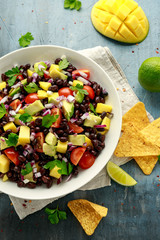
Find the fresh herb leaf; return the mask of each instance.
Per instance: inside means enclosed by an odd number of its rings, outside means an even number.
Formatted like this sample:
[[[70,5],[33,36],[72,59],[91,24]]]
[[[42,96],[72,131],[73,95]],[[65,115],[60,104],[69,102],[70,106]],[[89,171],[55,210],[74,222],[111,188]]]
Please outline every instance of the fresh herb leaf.
[[[7,112],[4,104],[2,103],[0,106],[0,119],[3,118],[3,117]]]
[[[49,161],[48,163],[43,166],[43,168],[51,170],[56,166],[60,168],[61,168],[61,161],[59,160],[52,160],[54,161]]]
[[[97,116],[99,115],[97,114],[95,109],[93,105],[90,103],[89,107],[90,105],[90,110]]]
[[[64,3],[64,8],[66,9],[70,8],[72,11],[72,9],[76,9],[78,12],[80,10],[82,3],[81,5],[81,1],[75,0],[65,0]]]
[[[33,169],[32,168],[30,162],[29,162],[25,165],[25,169],[21,169],[21,175],[24,175],[22,176],[29,174],[31,172],[32,172]]]
[[[42,126],[47,128],[51,127],[51,126],[55,121],[56,123],[57,118],[58,120],[59,115],[53,115],[47,114],[47,115],[43,117],[42,122]]]
[[[65,69],[68,67],[69,63],[65,57],[64,59],[59,62],[59,68],[60,70]]]
[[[73,169],[73,164],[72,166],[69,162],[68,165],[68,175],[70,175]]]
[[[6,72],[5,73],[6,76],[9,77],[8,82],[9,86],[13,86],[16,80],[16,79],[20,72],[20,70],[17,66],[14,68],[11,69],[13,70],[9,70]]]
[[[30,45],[31,41],[35,39],[34,38],[30,32],[28,32],[24,35],[21,35],[21,38],[19,38],[18,42],[19,40],[19,45],[22,47],[28,47],[26,46]]]
[[[68,167],[67,169],[67,164],[66,162],[62,160],[63,161],[57,160],[52,160],[54,161],[50,161],[42,167],[44,167],[46,169],[52,170],[56,165],[59,169],[58,172],[59,173],[63,175],[68,175],[72,172],[73,168],[71,164],[68,166]]]
[[[65,161],[62,161],[61,164],[61,169],[58,170],[58,174],[59,173],[63,175],[68,175],[67,165]]]
[[[77,86],[72,86],[69,88],[73,91],[79,91],[81,94],[88,95],[88,93],[84,88],[83,90],[83,85],[79,84],[75,85]]]
[[[63,220],[67,219],[67,216],[65,211],[61,211],[58,209],[58,205],[56,209],[53,209],[45,208],[45,212],[49,215],[48,216],[49,221],[53,224],[58,224],[59,220]]]
[[[33,118],[30,114],[26,113],[22,114],[21,114],[19,118],[22,122],[27,123],[25,122],[30,122]]]
[[[16,146],[18,142],[18,135],[14,133],[10,133],[8,136],[8,139],[6,139],[6,142],[9,147],[12,146]]]
[[[25,91],[29,93],[33,93],[38,91],[39,88],[38,87],[34,82],[29,83],[27,86],[24,86]]]

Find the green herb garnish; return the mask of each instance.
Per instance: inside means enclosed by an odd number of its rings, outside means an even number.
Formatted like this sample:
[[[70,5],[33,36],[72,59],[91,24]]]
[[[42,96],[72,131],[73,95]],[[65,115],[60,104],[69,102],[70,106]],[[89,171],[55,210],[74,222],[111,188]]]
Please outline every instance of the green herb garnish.
[[[59,173],[63,175],[70,175],[71,171],[72,173],[73,167],[69,162],[68,166],[67,168],[67,164],[66,162],[62,160],[62,162],[59,160],[54,160],[49,162],[43,166],[46,170],[47,169],[51,170],[56,166],[61,169],[58,170],[58,174]]]
[[[38,91],[39,89],[37,85],[33,82],[30,83],[26,86],[24,86],[25,91],[29,93],[33,93]]]
[[[84,89],[83,90],[83,85],[79,84],[75,85],[77,86],[72,86],[69,88],[73,91],[79,91],[79,93],[86,95],[90,94]]]
[[[58,120],[59,115],[53,115],[47,114],[47,115],[43,117],[42,122],[42,126],[47,128],[51,127],[51,126],[55,121],[56,123],[57,118]]]
[[[5,73],[6,76],[9,77],[8,82],[9,86],[13,86],[16,80],[16,79],[20,72],[20,70],[17,66],[14,68],[11,69],[13,70],[9,70],[6,72]]]
[[[99,115],[97,114],[95,109],[93,105],[90,103],[89,107],[90,105],[90,110],[97,116]]]
[[[2,103],[0,106],[0,119],[3,118],[3,117],[7,112],[4,104]]]
[[[59,68],[60,70],[65,69],[68,67],[69,63],[65,57],[64,59],[59,62]]]
[[[10,133],[8,136],[8,139],[6,139],[6,142],[9,147],[12,146],[16,146],[18,142],[18,135],[14,133]]]
[[[45,208],[45,212],[49,215],[48,216],[49,221],[53,224],[58,224],[59,220],[63,220],[67,219],[67,216],[65,211],[61,211],[58,209],[58,205],[56,209],[53,209]]]
[[[30,43],[33,39],[34,41],[34,39],[31,33],[29,32],[28,31],[25,35],[21,35],[21,38],[19,38],[18,42],[19,40],[19,45],[22,47],[26,47],[31,44]]]
[[[78,12],[80,10],[82,3],[81,5],[81,1],[75,0],[65,0],[64,3],[64,8],[66,9],[70,8],[71,10],[76,9]]]
[[[29,174],[31,172],[32,172],[33,169],[32,168],[30,162],[29,162],[25,165],[25,169],[21,169],[21,175],[24,175],[22,176]]]
[[[19,120],[20,120],[25,123],[28,122],[30,122],[33,118],[30,114],[26,113],[22,114],[21,114],[19,118]]]

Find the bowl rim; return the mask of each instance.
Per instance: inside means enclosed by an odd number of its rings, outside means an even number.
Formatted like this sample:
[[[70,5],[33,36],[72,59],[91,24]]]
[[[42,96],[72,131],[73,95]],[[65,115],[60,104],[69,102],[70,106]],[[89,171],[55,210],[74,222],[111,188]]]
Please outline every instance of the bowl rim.
[[[109,76],[100,65],[98,65],[95,61],[88,57],[84,55],[77,51],[81,51],[79,50],[74,50],[66,47],[62,47],[57,45],[37,45],[33,46],[28,46],[30,47],[15,50],[1,57],[0,58],[0,62],[4,60],[6,58],[15,54],[15,53],[28,51],[28,49],[45,48],[56,48],[71,52],[72,53],[79,55],[84,58],[88,61],[91,62],[92,65],[96,65],[97,68],[101,71],[107,76],[107,81],[109,81],[112,86],[112,87],[114,90],[114,95],[116,95],[117,102],[120,116],[119,115],[119,119],[118,131],[116,134],[117,138],[114,144],[115,145],[114,148],[115,149],[119,139],[121,133],[122,117],[122,110],[119,96],[114,85],[114,84]],[[50,196],[46,196],[45,194],[39,198],[35,196],[34,195],[34,189],[26,189],[32,191],[33,191],[33,197],[27,196],[27,194],[23,195],[23,188],[21,188],[22,190],[22,195],[16,194],[16,192],[14,193],[9,193],[6,188],[2,190],[0,189],[2,192],[14,197],[16,197],[22,199],[42,200],[56,198],[56,199],[62,197],[75,191],[78,190],[86,184],[90,182],[93,178],[97,176],[101,170],[105,167],[107,163],[110,159],[113,154],[114,150],[113,151],[107,158],[109,160],[107,161],[103,164],[102,165],[96,173],[94,171],[92,175],[93,176],[88,176],[87,181],[81,181],[81,184],[80,182],[77,188],[76,184],[74,187],[72,184],[72,189],[67,191],[66,190],[64,195],[64,193],[59,194],[61,195],[55,196],[51,191]],[[67,181],[66,183],[63,184],[67,184]],[[49,190],[52,188],[48,189]]]

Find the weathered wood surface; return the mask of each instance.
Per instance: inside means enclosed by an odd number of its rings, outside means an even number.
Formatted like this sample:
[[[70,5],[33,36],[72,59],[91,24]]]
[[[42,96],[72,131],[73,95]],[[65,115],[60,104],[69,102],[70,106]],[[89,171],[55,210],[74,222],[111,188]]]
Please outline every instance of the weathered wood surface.
[[[57,225],[53,225],[49,223],[43,209],[21,221],[19,219],[10,203],[9,197],[1,193],[0,198],[0,239],[5,240],[17,240],[21,239],[25,240],[32,239],[59,240],[67,239],[71,240],[92,239],[98,240],[111,239],[129,240],[135,239],[139,240],[144,239],[148,240],[153,239],[160,239],[160,230],[159,226],[160,214],[160,191],[158,186],[159,182],[158,174],[160,176],[159,162],[150,176],[145,176],[133,161],[122,167],[138,181],[138,185],[133,188],[124,188],[112,182],[112,186],[103,188],[98,190],[81,192],[77,191],[49,205],[53,209],[57,204],[68,212],[68,221],[62,221]],[[31,0],[0,0],[0,57],[14,50],[19,48],[18,40],[20,35],[30,31],[33,35],[35,39],[31,45],[53,44],[68,47],[77,50],[93,47],[99,45],[104,46],[108,46],[124,71],[130,84],[141,101],[145,103],[147,110],[156,118],[160,116],[160,107],[159,103],[160,97],[160,93],[150,93],[141,88],[137,80],[138,69],[140,65],[146,58],[159,55],[156,51],[160,46],[160,29],[159,25],[160,21],[160,16],[159,11],[160,5],[160,1],[140,0],[138,2],[144,10],[150,22],[150,31],[148,36],[143,42],[138,45],[128,45],[119,43],[108,39],[99,34],[93,27],[91,23],[90,16],[91,9],[96,0],[82,0],[82,9],[78,12],[63,9],[63,0],[39,0],[35,1]],[[68,201],[77,198],[84,198],[97,203],[103,204],[109,208],[108,216],[102,220],[92,237],[87,237],[80,226],[66,206]]]

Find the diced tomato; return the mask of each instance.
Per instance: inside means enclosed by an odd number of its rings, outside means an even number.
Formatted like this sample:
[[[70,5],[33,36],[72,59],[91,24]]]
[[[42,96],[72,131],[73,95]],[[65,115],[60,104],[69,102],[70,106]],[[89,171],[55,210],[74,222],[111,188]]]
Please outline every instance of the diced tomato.
[[[10,103],[10,107],[11,106],[13,110],[16,110],[19,105],[21,104],[22,105],[21,101],[18,99],[15,100]]]
[[[78,126],[78,125],[74,123],[68,122],[68,123],[70,130],[71,130],[75,133],[80,133],[84,131],[84,129],[83,128]]]
[[[20,74],[18,75],[17,75],[16,79],[17,79],[21,81],[25,78]]]
[[[31,93],[27,95],[25,99],[25,102],[28,104],[30,104],[34,102],[39,99],[38,96],[38,94],[36,93]]]
[[[19,159],[18,158],[19,154],[15,149],[14,147],[12,147],[5,149],[4,152],[7,157],[16,165],[19,165],[20,163]]]
[[[36,132],[35,138],[37,141],[37,142],[34,147],[35,151],[39,152],[43,152],[43,148],[44,138],[44,133],[42,132],[38,132],[37,134]]]
[[[88,95],[90,99],[92,99],[93,100],[95,96],[95,95],[94,91],[92,87],[86,85],[86,86],[83,87],[83,89],[85,89],[88,93],[90,95]]]
[[[51,77],[48,71],[47,70],[44,74],[44,78],[47,79],[51,78]]]
[[[83,155],[78,164],[82,169],[88,169],[89,168],[94,164],[96,157],[93,155],[88,151],[86,151]]]
[[[76,77],[80,76],[86,79],[89,79],[90,77],[90,71],[87,69],[76,69],[78,70],[74,70],[72,73],[72,78],[75,79],[76,79]],[[82,71],[82,75],[81,73]]]
[[[0,100],[1,102],[2,98],[0,95]]]
[[[70,95],[74,96],[73,95],[73,91],[68,87],[63,87],[65,88],[61,88],[58,92],[59,96],[63,96],[62,95],[66,97],[68,97]]]
[[[70,156],[71,162],[75,165],[77,165],[82,157],[84,153],[86,150],[87,149],[83,147],[80,147],[76,148],[72,151]]]
[[[56,123],[55,121],[52,125],[52,127],[57,128],[61,127],[60,126],[60,124],[62,120],[62,115],[61,110],[57,108],[53,108],[52,110],[51,108],[51,115],[59,115],[59,116],[56,121]]]

